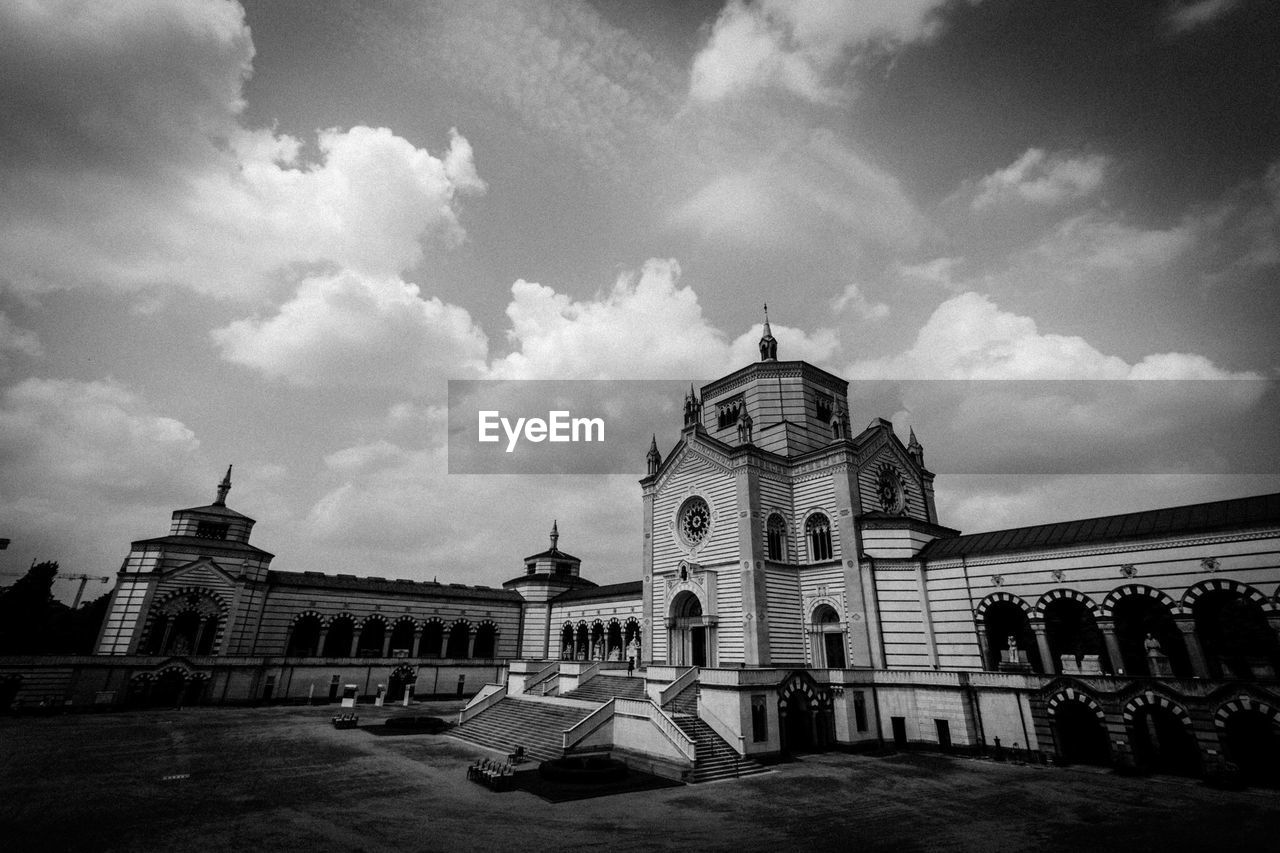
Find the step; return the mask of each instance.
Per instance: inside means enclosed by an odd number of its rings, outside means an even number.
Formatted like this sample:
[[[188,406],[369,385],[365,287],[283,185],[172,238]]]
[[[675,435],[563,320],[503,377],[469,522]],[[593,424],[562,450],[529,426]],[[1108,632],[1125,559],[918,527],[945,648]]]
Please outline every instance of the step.
[[[510,698],[506,698],[454,729],[449,733],[460,739],[503,752],[511,752],[523,745],[527,756],[536,760],[547,760],[562,757],[562,733],[590,714],[592,709],[559,706]]]
[[[741,756],[706,723],[697,717],[681,714],[674,717],[677,726],[694,741],[696,758],[694,768],[688,780],[691,784],[756,775],[770,771],[750,757]]]
[[[570,692],[563,694],[564,698],[574,699],[604,703],[614,698],[642,699],[646,698],[644,678],[601,675],[596,675]]]

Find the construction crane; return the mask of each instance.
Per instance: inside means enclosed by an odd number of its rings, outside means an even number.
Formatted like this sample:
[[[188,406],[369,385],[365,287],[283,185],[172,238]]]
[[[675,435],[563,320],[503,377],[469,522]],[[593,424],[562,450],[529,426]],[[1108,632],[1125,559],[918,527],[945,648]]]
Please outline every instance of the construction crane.
[[[105,584],[110,579],[105,576],[96,576],[84,574],[68,574],[66,575],[57,575],[54,580],[79,580],[79,585],[71,609],[74,610],[78,607],[87,582],[91,580],[97,580]]]

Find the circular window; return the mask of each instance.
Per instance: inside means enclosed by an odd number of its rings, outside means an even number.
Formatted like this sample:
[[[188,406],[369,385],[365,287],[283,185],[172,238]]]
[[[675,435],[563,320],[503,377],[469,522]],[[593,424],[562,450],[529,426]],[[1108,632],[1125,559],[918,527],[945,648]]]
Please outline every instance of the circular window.
[[[902,513],[905,509],[905,500],[901,483],[897,474],[891,467],[885,467],[879,473],[877,487],[882,508],[886,513]]]
[[[681,537],[685,543],[691,546],[697,546],[704,540],[709,530],[711,519],[708,503],[702,498],[695,496],[685,501],[680,510],[678,518],[678,529]]]

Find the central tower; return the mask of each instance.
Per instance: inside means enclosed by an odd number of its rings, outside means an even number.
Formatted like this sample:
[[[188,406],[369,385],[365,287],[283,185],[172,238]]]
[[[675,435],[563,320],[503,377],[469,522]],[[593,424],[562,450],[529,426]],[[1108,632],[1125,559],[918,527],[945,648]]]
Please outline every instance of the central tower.
[[[643,607],[651,638],[649,657],[655,662],[689,666],[880,666],[878,645],[870,643],[871,580],[860,567],[859,520],[868,514],[903,516],[934,524],[931,474],[923,468],[923,449],[904,446],[887,421],[877,419],[857,435],[850,434],[848,382],[804,361],[780,361],[766,313],[760,345],[761,360],[687,393],[680,439],[665,459],[651,446],[644,480]]]

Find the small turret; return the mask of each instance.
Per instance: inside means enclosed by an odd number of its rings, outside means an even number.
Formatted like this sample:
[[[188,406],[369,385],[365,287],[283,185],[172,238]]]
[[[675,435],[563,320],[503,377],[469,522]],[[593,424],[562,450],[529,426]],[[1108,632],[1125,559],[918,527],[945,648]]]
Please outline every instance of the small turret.
[[[650,476],[656,474],[662,463],[662,459],[656,443],[656,433],[651,437],[651,444],[646,457],[647,463],[647,474]]]
[[[917,439],[912,427],[910,431],[908,447],[907,448],[909,454],[915,462],[920,468],[924,468],[923,454],[923,450],[922,446]]]
[[[752,444],[752,439],[753,421],[746,409],[744,408],[737,424],[738,439],[740,444]]]
[[[213,504],[215,506],[225,506],[226,498],[231,488],[231,476],[232,466],[229,464],[225,477],[218,486],[216,499]]]
[[[777,361],[777,341],[772,335],[767,312],[767,302],[764,306],[764,313],[763,332],[762,337],[759,342],[759,347],[762,361]]]
[[[550,550],[554,551],[558,550],[558,541],[559,537],[557,521],[553,519],[553,525],[550,534]]]
[[[684,426],[687,427],[699,424],[702,402],[697,396],[692,382],[689,391],[685,398],[684,405]]]

